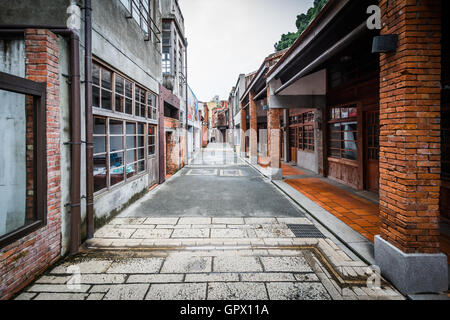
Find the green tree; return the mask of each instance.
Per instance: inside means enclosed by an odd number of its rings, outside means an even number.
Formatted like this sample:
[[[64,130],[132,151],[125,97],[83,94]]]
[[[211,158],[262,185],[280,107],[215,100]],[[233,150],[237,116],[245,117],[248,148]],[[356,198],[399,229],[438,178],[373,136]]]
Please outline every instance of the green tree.
[[[314,0],[314,6],[308,9],[307,13],[303,13],[297,16],[296,25],[298,32],[291,32],[282,35],[280,41],[275,44],[275,48],[277,52],[285,49],[290,47],[298,38],[301,34],[308,26],[311,22],[318,14],[328,1],[329,0]]]

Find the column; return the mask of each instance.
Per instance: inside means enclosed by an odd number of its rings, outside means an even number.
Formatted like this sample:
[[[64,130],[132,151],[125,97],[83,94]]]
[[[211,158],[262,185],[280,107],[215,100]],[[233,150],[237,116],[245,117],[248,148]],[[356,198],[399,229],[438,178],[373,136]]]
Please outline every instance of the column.
[[[382,0],[380,4],[382,15],[382,34],[399,34],[399,41],[397,51],[380,55],[380,207],[381,235],[375,238],[375,259],[383,274],[403,293],[409,293],[445,291],[448,287],[447,260],[445,255],[439,253],[439,203],[440,181],[440,90],[441,32],[440,1],[436,0],[421,1],[420,5],[414,1],[401,0],[394,2]]]
[[[247,126],[246,124],[247,110],[243,108],[241,108],[241,113],[240,136],[240,149],[241,157],[244,158],[246,157],[246,151],[245,153],[246,147],[246,136]]]
[[[249,95],[249,101],[250,123],[250,163],[256,165],[257,165],[258,161],[257,148],[257,107],[256,103],[253,99],[254,97],[254,93],[250,92]]]

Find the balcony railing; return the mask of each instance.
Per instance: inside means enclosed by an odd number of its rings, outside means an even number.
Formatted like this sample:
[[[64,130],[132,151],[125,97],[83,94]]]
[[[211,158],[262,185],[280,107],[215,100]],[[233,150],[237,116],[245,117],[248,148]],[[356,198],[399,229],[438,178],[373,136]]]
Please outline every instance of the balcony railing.
[[[145,41],[151,41],[151,34],[153,34],[155,38],[157,43],[161,43],[161,40],[159,36],[161,32],[158,26],[152,18],[151,11],[151,0],[121,0],[126,5],[130,15],[126,18],[131,19],[135,18],[140,25],[141,28],[146,32],[147,36]],[[147,3],[147,7],[145,4],[143,3]]]

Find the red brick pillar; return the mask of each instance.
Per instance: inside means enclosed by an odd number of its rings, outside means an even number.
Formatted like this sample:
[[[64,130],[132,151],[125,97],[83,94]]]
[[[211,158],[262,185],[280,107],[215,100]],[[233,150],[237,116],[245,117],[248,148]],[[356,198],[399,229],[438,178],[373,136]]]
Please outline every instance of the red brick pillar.
[[[381,34],[399,34],[398,49],[393,53],[381,54],[380,64],[380,203],[381,237],[405,253],[439,253],[439,202],[440,180],[440,87],[441,34],[440,0],[416,1],[401,0],[393,1],[381,0],[380,4],[383,26]]]
[[[246,126],[247,110],[242,108],[241,109],[241,119],[240,128],[241,132],[240,133],[240,149],[241,157],[245,157],[246,143],[246,138],[247,124]]]
[[[270,167],[273,168],[277,168],[277,169],[281,168],[281,159],[280,155],[281,151],[281,140],[280,119],[281,109],[269,109],[268,114],[268,149],[269,157],[271,162]]]
[[[250,162],[253,164],[257,164],[258,160],[257,147],[257,113],[257,107],[256,102],[252,99],[254,99],[254,95],[250,90],[249,97],[249,101],[250,123],[250,150]]]
[[[43,227],[0,249],[0,299],[7,299],[27,285],[37,276],[57,260],[61,253],[61,211],[60,132],[59,70],[59,56],[58,37],[48,30],[40,30],[30,29],[25,32],[26,79],[47,84],[46,104],[47,122],[47,166],[48,170],[47,197],[47,224]]]

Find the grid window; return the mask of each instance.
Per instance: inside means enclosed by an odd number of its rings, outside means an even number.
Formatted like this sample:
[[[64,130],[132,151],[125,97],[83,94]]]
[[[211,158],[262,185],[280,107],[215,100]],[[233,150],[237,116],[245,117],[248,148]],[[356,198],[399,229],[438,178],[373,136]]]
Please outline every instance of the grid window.
[[[115,111],[130,114],[132,114],[132,83],[129,81],[118,75],[115,75]]]
[[[148,155],[150,156],[154,156],[156,153],[156,126],[150,125],[148,127]]]
[[[96,64],[93,64],[93,83],[92,87],[93,95],[93,106],[99,108],[110,110],[112,110],[112,73],[104,68]]]
[[[94,117],[94,191],[98,192],[118,184],[143,172],[146,170],[145,155],[145,128],[146,124],[138,122],[134,122],[112,119],[101,117]]]
[[[350,106],[330,108],[329,123],[329,155],[335,158],[353,160],[357,160],[357,109],[356,105],[350,105]]]
[[[152,94],[151,92],[147,92],[147,102],[148,118],[153,120],[157,120],[158,116],[157,99],[156,95]]]
[[[314,131],[314,110],[290,116],[290,139],[291,147],[294,147],[300,150],[311,152],[315,152]]]
[[[147,117],[146,110],[146,92],[145,90],[141,88],[136,86],[135,95],[135,115],[141,117]]]

